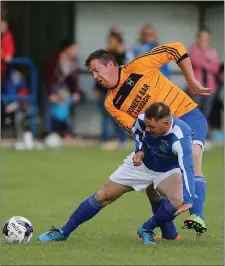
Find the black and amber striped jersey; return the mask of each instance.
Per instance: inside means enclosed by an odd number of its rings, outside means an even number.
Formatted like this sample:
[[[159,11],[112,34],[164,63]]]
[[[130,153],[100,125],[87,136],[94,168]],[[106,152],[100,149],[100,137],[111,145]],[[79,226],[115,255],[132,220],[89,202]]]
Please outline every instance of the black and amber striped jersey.
[[[176,42],[159,46],[141,55],[126,65],[119,67],[119,79],[117,85],[109,91],[105,101],[105,106],[107,110],[111,115],[120,125],[122,127],[130,131],[134,122],[138,115],[144,111],[148,106],[155,102],[164,102],[169,106],[173,115],[179,117],[193,110],[197,105],[189,96],[172,82],[165,77],[159,70],[162,65],[172,60],[178,63],[185,59],[188,55],[182,43]]]

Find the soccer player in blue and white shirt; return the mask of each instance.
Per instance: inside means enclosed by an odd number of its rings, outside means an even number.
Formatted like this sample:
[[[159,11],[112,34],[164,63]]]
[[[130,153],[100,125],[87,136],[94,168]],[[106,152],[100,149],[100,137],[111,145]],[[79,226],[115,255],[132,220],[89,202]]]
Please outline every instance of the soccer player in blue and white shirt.
[[[53,228],[51,230],[40,235],[38,239],[43,242],[54,241],[62,241],[67,239],[71,233],[83,223],[91,219],[103,208],[117,199],[125,193],[135,190],[138,191],[143,191],[151,185],[165,198],[159,198],[158,208],[154,210],[154,215],[146,222],[142,225],[138,231],[143,240],[144,244],[155,244],[153,230],[157,227],[162,228],[165,224],[173,221],[178,214],[191,208],[195,191],[194,178],[194,172],[192,154],[192,145],[191,130],[186,123],[172,116],[169,107],[163,103],[155,103],[146,109],[145,114],[140,114],[134,125],[133,131],[136,141],[136,151],[132,153],[125,159],[123,164],[111,175],[108,181],[102,189],[82,202],[70,217],[66,224],[59,229]],[[167,239],[175,239],[178,234],[175,229],[174,236],[162,236]]]
[[[132,129],[136,143],[136,148],[133,160],[134,165],[139,166],[144,165],[155,177],[153,180],[154,188],[163,196],[168,199],[166,209],[171,215],[173,211],[173,207],[178,208],[182,201],[183,205],[182,206],[183,209],[188,209],[193,202],[193,200],[195,193],[195,186],[192,153],[192,132],[188,125],[184,122],[170,114],[169,107],[162,103],[155,103],[148,108],[145,113],[139,115]],[[162,222],[162,216],[165,216],[163,206],[166,200],[156,195],[150,197],[155,198],[153,203],[152,201],[153,212],[155,215],[138,230],[139,235],[141,238],[143,229],[152,231],[158,225],[160,225],[162,233],[167,231],[167,225]],[[168,231],[167,236],[162,238],[173,238],[173,236],[168,236]],[[173,229],[170,233],[174,234]],[[180,210],[175,213],[179,214]]]

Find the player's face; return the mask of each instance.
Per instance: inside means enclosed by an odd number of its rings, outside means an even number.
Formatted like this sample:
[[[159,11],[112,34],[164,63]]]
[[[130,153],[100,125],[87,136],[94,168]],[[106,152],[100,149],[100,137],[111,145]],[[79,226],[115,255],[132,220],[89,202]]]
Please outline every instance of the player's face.
[[[154,119],[147,119],[145,116],[144,120],[146,127],[145,131],[149,132],[153,137],[158,137],[163,135],[168,131],[169,127],[169,121],[167,120],[162,119],[157,121]]]
[[[90,62],[89,69],[88,69],[90,74],[93,76],[97,83],[99,83],[102,87],[106,88],[110,88],[114,86],[113,82],[112,81],[112,70],[114,66],[113,62],[110,61],[106,64],[104,64],[101,60],[95,59]]]

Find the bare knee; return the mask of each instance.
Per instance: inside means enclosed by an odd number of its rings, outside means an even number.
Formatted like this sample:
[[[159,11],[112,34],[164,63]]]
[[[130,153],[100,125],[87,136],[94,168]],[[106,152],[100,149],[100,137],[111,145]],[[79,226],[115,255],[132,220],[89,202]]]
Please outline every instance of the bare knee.
[[[125,193],[129,192],[133,190],[133,188],[116,183],[109,179],[107,183],[105,184],[103,188],[99,190],[96,194],[96,201],[104,206],[109,204],[115,201],[116,200]]]
[[[103,187],[105,188],[100,189],[96,194],[96,201],[102,205],[105,206],[113,202],[114,200],[111,193],[111,196],[107,188]]]
[[[192,147],[192,151],[194,166],[194,172],[195,176],[203,176],[202,169],[202,153],[203,155],[202,147],[200,145],[196,144],[195,143]]]

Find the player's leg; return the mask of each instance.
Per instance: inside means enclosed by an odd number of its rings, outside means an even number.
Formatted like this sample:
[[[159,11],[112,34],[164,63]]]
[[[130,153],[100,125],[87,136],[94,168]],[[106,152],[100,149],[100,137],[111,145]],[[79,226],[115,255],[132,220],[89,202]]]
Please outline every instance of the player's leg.
[[[205,141],[208,130],[208,125],[205,117],[197,108],[182,117],[179,118],[189,125],[193,132],[193,146],[192,146],[194,166],[195,180],[195,197],[194,201],[193,206],[190,210],[190,215],[184,222],[185,226],[190,229],[193,229],[198,232],[205,232],[207,228],[204,222],[204,205],[206,197],[206,182],[204,176],[202,172],[202,161],[204,146]]]
[[[39,236],[38,240],[43,242],[54,241],[62,241],[66,240],[69,236],[78,226],[91,219],[95,216],[107,205],[111,203],[117,199],[125,193],[133,190],[133,188],[123,185],[116,183],[109,179],[103,188],[99,190],[96,194],[92,195],[79,204],[78,208],[72,213],[65,225],[59,229],[53,228],[49,231],[44,233]]]
[[[124,161],[123,165],[122,165],[111,175],[109,180],[106,185],[95,194],[91,196],[87,199],[83,201],[70,217],[66,224],[60,229],[55,229],[54,227],[51,231],[43,233],[39,237],[39,241],[58,241],[67,239],[70,233],[76,229],[79,225],[89,220],[95,216],[102,208],[111,203],[117,199],[122,195],[127,192],[134,190],[139,191],[143,191],[152,183],[152,179],[149,175],[149,173],[143,165],[136,167],[133,164],[133,159],[134,153],[131,153]]]
[[[155,213],[148,221],[143,224],[143,232],[142,237],[144,241],[144,244],[151,244],[154,240],[153,230],[157,227],[161,227],[166,223],[170,222],[174,220],[176,216],[175,214],[178,209],[182,206],[183,202],[183,184],[182,175],[178,173],[174,173],[169,176],[164,176],[159,184],[156,184],[158,190],[161,195],[165,197],[165,199],[163,203],[160,207]]]
[[[162,225],[160,228],[161,232],[162,232],[161,235],[157,235],[153,238],[156,240],[166,239],[171,240],[180,240],[180,236],[177,231],[175,226],[174,221],[172,221]],[[146,193],[148,197],[151,204],[153,214],[155,214],[158,209],[163,205],[164,205],[166,199],[161,197],[159,193],[154,189],[153,184],[146,189]]]
[[[206,224],[204,222],[204,205],[206,198],[206,181],[202,172],[202,158],[203,150],[201,145],[197,144],[193,144],[192,148],[193,154],[194,165],[195,175],[195,197],[194,201],[193,206],[190,210],[190,216],[185,219],[184,221],[185,227],[189,229],[193,229],[198,233],[202,233],[206,232],[207,228]]]

